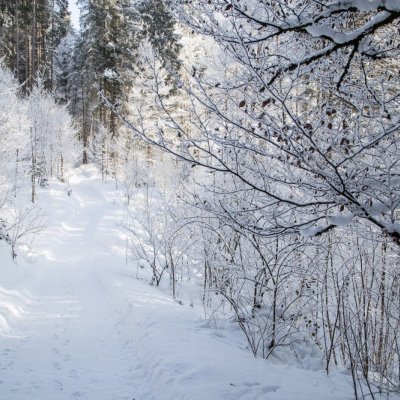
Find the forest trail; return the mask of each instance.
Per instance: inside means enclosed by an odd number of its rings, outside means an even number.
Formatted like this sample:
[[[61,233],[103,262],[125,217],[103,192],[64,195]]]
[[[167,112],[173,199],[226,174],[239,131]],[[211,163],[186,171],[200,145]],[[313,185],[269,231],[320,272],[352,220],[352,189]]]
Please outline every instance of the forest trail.
[[[142,281],[135,279],[136,267],[126,264],[126,238],[121,223],[124,217],[124,203],[121,193],[116,191],[112,182],[102,183],[93,167],[85,166],[75,170],[70,180],[72,193],[69,197],[64,185],[54,182],[39,194],[49,217],[48,226],[34,242],[35,255],[28,259],[21,258],[17,264],[1,265],[0,272],[0,400],[220,400],[289,400],[352,399],[349,377],[339,372],[327,378],[322,371],[306,371],[278,363],[272,364],[253,358],[248,349],[244,349],[241,334],[212,329],[200,319],[201,310],[179,305],[166,294]],[[1,260],[8,260],[3,253]]]
[[[112,268],[116,263],[124,264],[123,258],[112,250],[114,236],[112,231],[118,216],[118,210],[87,182],[91,179],[85,170],[71,179],[72,195],[70,200],[62,185],[51,188],[49,194],[54,200],[47,202],[50,219],[49,226],[35,242],[33,247],[39,251],[31,268],[40,268],[39,272],[30,282],[25,290],[26,304],[23,317],[14,325],[10,334],[1,340],[1,370],[0,399],[42,400],[71,399],[110,399],[133,400],[134,383],[140,380],[138,360],[133,343],[123,339],[131,333],[122,329],[128,326],[121,324],[109,298],[110,294],[97,276],[106,268]]]

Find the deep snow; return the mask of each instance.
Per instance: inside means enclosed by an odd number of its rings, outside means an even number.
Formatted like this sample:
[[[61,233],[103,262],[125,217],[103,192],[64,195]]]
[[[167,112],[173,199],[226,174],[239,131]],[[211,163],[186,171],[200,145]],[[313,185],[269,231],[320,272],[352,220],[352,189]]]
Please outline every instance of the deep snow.
[[[0,250],[0,400],[65,400],[76,399],[99,400],[237,400],[339,400],[352,399],[352,392],[349,374],[338,371],[327,377],[323,371],[308,371],[261,359],[254,359],[237,335],[227,330],[212,329],[201,318],[201,308],[178,305],[169,295],[141,280],[135,279],[136,266],[126,262],[125,232],[121,226],[125,210],[122,194],[116,190],[113,182],[103,184],[93,166],[85,166],[73,172],[70,178],[71,197],[67,195],[65,185],[54,182],[40,193],[40,201],[49,218],[48,226],[35,241],[30,255],[25,257],[21,251],[16,264],[9,260],[9,249],[3,244]]]

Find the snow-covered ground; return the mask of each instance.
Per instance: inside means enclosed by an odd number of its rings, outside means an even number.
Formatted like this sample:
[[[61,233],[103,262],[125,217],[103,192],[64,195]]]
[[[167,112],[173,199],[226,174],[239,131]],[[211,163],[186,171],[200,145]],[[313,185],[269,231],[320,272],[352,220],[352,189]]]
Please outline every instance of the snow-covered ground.
[[[76,399],[99,400],[240,400],[308,400],[353,399],[349,374],[338,371],[327,377],[322,371],[308,371],[261,359],[254,359],[237,335],[227,330],[213,330],[201,318],[201,308],[180,305],[172,300],[169,295],[141,280],[135,279],[136,266],[126,263],[125,233],[120,223],[124,216],[123,198],[111,182],[107,184],[102,183],[93,167],[85,166],[73,172],[69,182],[73,193],[69,197],[64,185],[54,182],[40,193],[40,201],[49,217],[48,226],[34,242],[33,253],[28,257],[20,253],[16,264],[9,260],[9,251],[6,246],[0,247],[0,400],[69,400]]]

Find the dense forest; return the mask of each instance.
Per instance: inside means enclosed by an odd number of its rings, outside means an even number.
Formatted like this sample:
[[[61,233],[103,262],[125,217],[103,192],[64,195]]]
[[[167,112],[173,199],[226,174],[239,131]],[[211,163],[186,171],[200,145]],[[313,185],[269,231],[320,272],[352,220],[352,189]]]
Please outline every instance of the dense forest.
[[[37,231],[36,191],[51,179],[68,180],[68,170],[82,164],[95,163],[104,179],[124,190],[128,213],[123,224],[128,234],[129,254],[152,273],[152,285],[168,282],[171,296],[178,301],[186,285],[199,285],[205,314],[211,320],[228,319],[240,328],[253,355],[266,358],[274,355],[301,365],[303,352],[317,353],[322,367],[328,374],[332,368],[345,367],[351,372],[355,399],[400,391],[400,51],[400,2],[396,0],[344,1],[287,0],[283,1],[223,0],[78,0],[81,15],[79,32],[71,26],[68,0],[0,0],[0,237],[9,243],[12,258],[17,256],[19,238]],[[142,204],[130,202],[139,189],[146,197]],[[19,206],[27,199],[32,204],[26,209]]]

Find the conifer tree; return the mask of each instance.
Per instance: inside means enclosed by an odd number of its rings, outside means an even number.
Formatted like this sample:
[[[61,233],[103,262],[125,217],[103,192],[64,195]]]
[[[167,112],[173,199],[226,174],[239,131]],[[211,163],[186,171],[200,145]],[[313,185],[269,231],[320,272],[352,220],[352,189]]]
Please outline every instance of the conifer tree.
[[[26,90],[32,88],[38,73],[43,75],[48,88],[53,87],[53,59],[56,48],[68,30],[70,24],[68,6],[68,0],[16,0],[12,2],[5,0],[0,0],[0,49],[4,57],[4,64],[12,70],[20,83],[24,84]]]
[[[131,81],[136,55],[136,37],[137,13],[131,6],[129,0],[104,0],[97,2],[84,0],[80,1],[82,13],[82,33],[78,50],[81,54],[75,59],[80,65],[80,79],[84,93],[81,105],[82,139],[86,150],[89,141],[89,137],[95,134],[97,127],[101,126],[109,131],[112,139],[117,136],[118,128],[118,123],[111,107],[102,100],[102,96],[108,99],[112,107],[124,107],[127,100],[126,94]],[[87,162],[87,156],[84,149],[83,162]]]
[[[169,71],[168,78],[171,78],[171,75],[178,73],[181,64],[179,58],[178,58],[181,47],[179,43],[179,37],[175,31],[175,20],[169,12],[163,0],[150,0],[148,1],[143,1],[139,7],[143,24],[143,28],[142,35],[149,40],[156,54],[161,61],[164,67]]]

